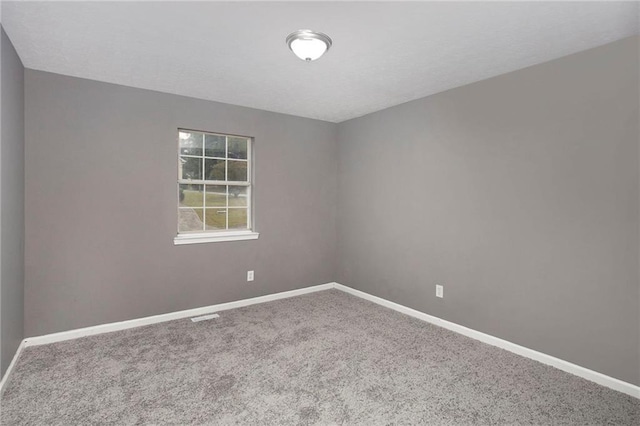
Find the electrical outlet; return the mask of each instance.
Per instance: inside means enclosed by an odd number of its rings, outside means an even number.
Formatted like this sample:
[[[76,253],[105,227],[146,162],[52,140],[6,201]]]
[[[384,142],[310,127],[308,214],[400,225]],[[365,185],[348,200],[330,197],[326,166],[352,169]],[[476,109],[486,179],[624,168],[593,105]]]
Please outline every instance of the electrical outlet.
[[[251,271],[247,271],[247,281],[249,282],[254,281],[254,272],[252,269]]]
[[[441,285],[436,285],[436,297],[441,298],[443,298],[443,286]]]

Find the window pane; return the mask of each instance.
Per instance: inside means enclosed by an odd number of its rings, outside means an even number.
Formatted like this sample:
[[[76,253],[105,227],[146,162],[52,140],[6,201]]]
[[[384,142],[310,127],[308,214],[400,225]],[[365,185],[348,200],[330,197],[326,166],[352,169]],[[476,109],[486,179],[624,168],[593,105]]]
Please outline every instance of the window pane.
[[[238,161],[228,160],[228,179],[226,180],[233,181],[247,181],[247,161]]]
[[[203,214],[203,209],[199,208],[179,208],[179,232],[202,231],[204,228],[202,220]]]
[[[212,157],[218,157],[225,158],[225,137],[217,135],[210,135],[206,134],[205,137],[205,156]]]
[[[180,131],[179,133],[180,154],[185,155],[191,155],[202,156],[203,148],[203,133]]]
[[[222,180],[222,181],[226,180],[225,173],[225,160],[205,159],[205,179],[208,180]]]
[[[226,207],[227,192],[227,187],[222,185],[206,185],[206,198],[205,205],[208,207]]]
[[[197,233],[205,231],[246,230],[250,225],[250,202],[251,186],[232,185],[228,182],[249,182],[249,155],[251,138],[214,134],[203,132],[184,130],[179,130],[179,151],[178,183],[179,201],[178,210],[179,220],[178,227],[179,233]],[[205,184],[201,181],[220,181],[218,185]],[[199,181],[192,184],[188,181]]]
[[[247,159],[247,138],[229,137],[228,140],[228,158]]]
[[[179,193],[180,207],[203,207],[204,200],[203,185],[179,184]]]
[[[247,229],[247,208],[229,208],[229,229]]]
[[[235,186],[229,186],[229,206],[247,206],[247,187]]]
[[[226,210],[224,207],[218,208],[206,208],[206,229],[211,230],[222,230],[226,229]]]
[[[180,157],[179,166],[180,170],[179,176],[184,179],[202,180],[202,158]]]

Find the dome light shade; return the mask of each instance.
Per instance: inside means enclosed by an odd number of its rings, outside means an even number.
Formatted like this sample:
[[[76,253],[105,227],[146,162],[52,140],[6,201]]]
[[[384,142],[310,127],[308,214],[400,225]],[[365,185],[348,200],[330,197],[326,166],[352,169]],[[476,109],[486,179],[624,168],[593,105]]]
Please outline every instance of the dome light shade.
[[[313,61],[321,57],[332,45],[332,40],[325,34],[308,30],[298,30],[298,31],[291,33],[286,39],[287,44],[294,54],[304,61]]]

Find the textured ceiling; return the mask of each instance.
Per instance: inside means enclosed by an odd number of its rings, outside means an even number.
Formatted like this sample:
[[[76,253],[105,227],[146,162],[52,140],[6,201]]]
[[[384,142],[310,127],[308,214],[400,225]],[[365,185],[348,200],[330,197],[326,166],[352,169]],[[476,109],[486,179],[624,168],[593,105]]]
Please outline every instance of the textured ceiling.
[[[2,4],[2,22],[26,67],[35,69],[335,122],[339,122],[405,102],[617,40],[638,33],[638,4],[634,2],[546,2],[542,3],[504,2],[355,3],[339,2],[254,3],[82,2],[6,2]],[[316,62],[306,63],[296,58],[284,44],[287,34],[302,27],[328,33],[335,43],[326,55]]]

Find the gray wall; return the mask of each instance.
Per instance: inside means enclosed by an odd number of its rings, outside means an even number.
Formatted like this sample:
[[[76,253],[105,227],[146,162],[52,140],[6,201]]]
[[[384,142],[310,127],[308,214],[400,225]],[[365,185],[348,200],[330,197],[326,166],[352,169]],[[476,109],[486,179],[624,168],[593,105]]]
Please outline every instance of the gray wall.
[[[337,150],[335,124],[35,71],[26,70],[26,236],[25,335],[31,336],[214,304],[335,281]],[[177,223],[177,131],[178,127],[255,136],[255,187],[257,240],[177,246],[173,244]],[[255,282],[246,283],[246,270],[255,270]]]
[[[639,200],[638,151],[638,41],[636,37],[422,99],[339,124],[338,282],[543,352],[623,380],[640,385],[639,331],[640,325],[638,265]],[[444,284],[444,299],[435,298],[435,284]]]
[[[196,307],[333,281],[339,282],[640,385],[639,191],[638,153],[638,42],[636,37],[433,96],[338,125],[30,70],[26,70],[26,234],[25,335],[30,336]],[[257,241],[173,246],[176,223],[176,129],[180,127],[251,135],[256,137]],[[435,299],[435,283],[445,285],[445,299]],[[246,284],[245,273],[255,269],[257,281]]]
[[[1,30],[1,81],[0,100],[2,104],[1,112],[0,175],[0,376],[4,374],[23,338],[24,228],[24,68],[4,30]]]

